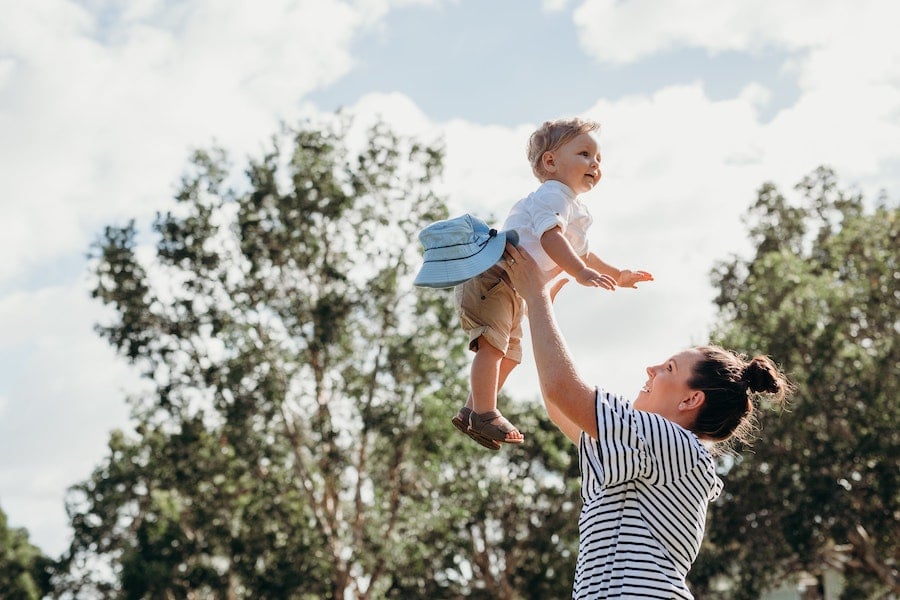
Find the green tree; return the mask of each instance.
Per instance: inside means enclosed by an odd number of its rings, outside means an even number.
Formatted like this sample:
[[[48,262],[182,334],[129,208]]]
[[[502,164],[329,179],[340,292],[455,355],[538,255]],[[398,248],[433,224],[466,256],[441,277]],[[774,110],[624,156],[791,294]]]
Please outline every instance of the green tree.
[[[445,204],[429,188],[441,170],[441,150],[396,135],[381,124],[371,129],[359,149],[349,148],[349,122],[340,118],[330,125],[285,129],[261,159],[251,161],[244,178],[236,176],[222,151],[197,152],[176,196],[176,207],[155,219],[152,248],[140,245],[137,226],[108,227],[94,249],[95,297],[111,307],[115,316],[98,331],[142,371],[153,389],[132,398],[135,431],[113,433],[108,455],[89,480],[72,488],[67,505],[75,534],[61,591],[127,598],[285,598],[536,597],[544,590],[569,588],[577,513],[569,502],[572,461],[536,407],[529,409],[538,445],[522,453],[489,454],[453,430],[448,421],[466,396],[464,346],[448,291],[414,291],[410,281],[421,259],[416,234],[426,224],[447,216]]]
[[[833,171],[821,167],[795,187],[802,202],[791,204],[772,184],[763,185],[746,221],[757,252],[749,259],[732,258],[714,271],[720,320],[714,336],[718,343],[749,353],[765,352],[781,364],[798,389],[787,412],[759,411],[760,436],[752,449],[734,455],[723,496],[711,510],[707,543],[696,570],[695,582],[706,592],[716,575],[734,579],[729,598],[753,598],[785,576],[803,571],[820,576],[826,567],[842,572],[846,580],[845,598],[872,597],[899,592],[900,520],[900,392],[897,375],[900,371],[900,296],[898,290],[900,255],[898,208],[884,197],[868,208],[861,194],[840,188]]]
[[[0,589],[5,600],[37,600],[50,591],[49,579],[53,561],[43,555],[39,548],[29,543],[27,530],[22,528],[9,529],[6,514],[0,508]]]

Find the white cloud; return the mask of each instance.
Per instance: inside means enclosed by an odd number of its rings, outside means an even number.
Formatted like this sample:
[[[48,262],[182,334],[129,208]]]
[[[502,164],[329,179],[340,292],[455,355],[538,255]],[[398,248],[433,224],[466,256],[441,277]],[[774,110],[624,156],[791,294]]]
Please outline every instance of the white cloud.
[[[353,115],[353,131],[351,135],[359,136],[378,121],[390,123],[393,131],[399,135],[416,137],[423,140],[431,140],[440,135],[439,129],[410,98],[402,94],[396,93],[371,93],[361,96],[349,110],[349,114]]]
[[[98,461],[111,428],[126,421],[125,394],[137,388],[134,376],[91,329],[103,311],[88,299],[83,281],[74,282],[67,268],[84,269],[83,255],[102,225],[133,217],[145,223],[154,212],[166,209],[190,149],[217,142],[230,150],[236,161],[257,153],[281,120],[291,122],[312,110],[301,102],[305,93],[345,75],[354,63],[349,50],[356,35],[395,4],[320,0],[278,0],[255,5],[229,0],[172,3],[149,0],[124,4],[104,0],[27,2],[0,1],[0,129],[4,143],[0,147],[0,227],[0,318],[2,366],[0,394],[4,401],[0,435],[3,456],[10,458],[0,470],[0,500],[13,525],[25,522],[37,544],[50,553],[60,552],[66,535],[62,499],[65,487],[86,476]]]
[[[537,181],[530,172],[525,154],[525,144],[534,126],[524,125],[513,128],[501,126],[473,124],[460,118],[444,123],[432,120],[408,97],[399,93],[374,93],[364,95],[348,109],[353,116],[356,131],[361,132],[378,118],[388,124],[396,133],[443,146],[445,150],[444,173],[441,181],[436,182],[435,189],[446,198],[452,213],[475,212],[487,219],[493,218],[500,223],[513,203],[536,186]]]
[[[119,15],[112,4],[103,6],[103,14],[89,14],[72,3],[59,0],[53,3],[15,3],[0,27],[4,60],[0,73],[0,118],[5,136],[0,155],[4,167],[0,182],[4,195],[0,217],[10,235],[0,236],[0,254],[18,258],[1,263],[0,280],[18,275],[63,252],[83,252],[91,231],[102,222],[125,215],[145,217],[165,204],[190,148],[217,142],[241,154],[257,150],[262,132],[275,130],[279,119],[294,120],[307,109],[297,101],[306,93],[345,74],[353,64],[348,48],[363,19],[353,6],[334,0],[281,1],[255,5],[239,2],[145,3]]]
[[[778,48],[789,52],[827,47],[841,40],[861,40],[860,28],[885,33],[900,11],[889,3],[873,0],[849,4],[840,0],[807,0],[789,3],[777,2],[717,2],[713,0],[681,0],[677,2],[661,3],[650,0],[585,0],[574,12],[574,21],[579,30],[579,38],[586,51],[601,61],[617,64],[627,63],[676,48],[702,48],[714,53],[726,51],[756,52],[766,48]],[[887,42],[891,37],[878,37],[881,43]]]
[[[760,128],[758,142],[764,146],[727,144],[736,161],[753,160],[761,147],[766,147],[767,159],[762,163],[770,177],[782,172],[796,179],[823,162],[838,167],[840,175],[865,187],[871,195],[873,181],[897,183],[896,169],[889,169],[900,161],[900,151],[894,142],[900,133],[900,47],[892,31],[900,16],[900,6],[875,0],[848,4],[839,0],[785,3],[771,2],[741,2],[723,3],[710,0],[692,0],[663,4],[648,1],[586,0],[572,14],[584,49],[601,62],[630,63],[663,51],[689,47],[705,49],[713,53],[728,50],[752,53],[766,46],[786,53],[782,71],[795,81],[801,93],[794,104],[782,109],[765,128]],[[770,91],[755,83],[742,94],[753,93],[762,108]],[[704,130],[712,124],[706,117],[699,123]],[[721,122],[717,124],[732,132],[733,127]],[[666,114],[663,118],[680,118],[679,114]]]
[[[455,120],[445,124],[443,128],[447,147],[447,155],[445,164],[444,191],[453,212],[474,212],[486,219],[493,218],[499,226],[514,202],[532,191],[539,184],[531,172],[526,156],[526,144],[529,135],[538,124],[518,126],[514,128],[486,125],[479,125],[460,120]]]
[[[13,524],[28,523],[31,540],[48,553],[56,554],[62,551],[67,523],[62,500],[67,487],[88,476],[103,454],[110,429],[125,426],[127,414],[124,398],[127,392],[135,392],[142,387],[136,376],[91,329],[105,312],[89,296],[84,284],[43,288],[35,292],[17,292],[0,297],[0,319],[4,333],[0,343],[0,354],[3,358],[3,386],[1,392],[5,406],[0,419],[0,455],[5,457],[0,469],[0,486],[3,508]]]

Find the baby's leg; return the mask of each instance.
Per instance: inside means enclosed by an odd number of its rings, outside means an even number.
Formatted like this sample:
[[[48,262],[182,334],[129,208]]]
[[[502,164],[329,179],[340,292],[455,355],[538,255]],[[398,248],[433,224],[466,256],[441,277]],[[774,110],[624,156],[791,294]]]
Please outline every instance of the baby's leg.
[[[491,410],[496,407],[496,399],[499,392],[503,387],[509,375],[514,368],[518,366],[518,362],[509,359],[504,356],[502,356],[497,377],[496,390],[493,394],[493,401],[485,410]],[[472,392],[470,392],[465,406],[471,410],[475,408],[475,405]],[[472,373],[474,377],[475,365],[473,360]],[[473,380],[470,384],[474,390],[475,385]],[[482,409],[475,412],[485,412]],[[483,342],[483,340],[479,339],[479,342]],[[476,361],[478,356],[476,353]]]
[[[476,415],[482,415],[497,410],[497,394],[510,373],[517,363],[505,357],[503,353],[479,337],[477,350],[472,364],[471,375],[471,390],[470,399],[472,403],[473,417],[473,423]],[[512,426],[497,412],[495,417],[487,418],[483,423],[506,423],[510,430],[505,435],[505,441],[509,443],[519,443],[525,438],[519,431]],[[495,439],[504,439],[491,437]]]
[[[487,342],[482,335],[477,341],[477,349],[472,363],[470,378],[472,409],[477,413],[483,413],[496,409],[496,399],[499,388],[499,381],[503,359],[502,352]]]

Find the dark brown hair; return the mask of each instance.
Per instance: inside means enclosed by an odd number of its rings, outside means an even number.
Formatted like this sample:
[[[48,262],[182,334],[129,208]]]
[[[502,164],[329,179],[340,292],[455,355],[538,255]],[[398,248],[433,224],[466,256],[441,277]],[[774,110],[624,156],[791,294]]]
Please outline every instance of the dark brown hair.
[[[763,398],[782,406],[793,388],[771,359],[765,356],[756,356],[748,361],[745,357],[716,346],[704,346],[696,348],[703,356],[695,364],[688,382],[689,388],[705,392],[705,402],[698,414],[693,430],[701,439],[719,442],[733,438],[744,443],[751,442],[754,430],[754,401]]]

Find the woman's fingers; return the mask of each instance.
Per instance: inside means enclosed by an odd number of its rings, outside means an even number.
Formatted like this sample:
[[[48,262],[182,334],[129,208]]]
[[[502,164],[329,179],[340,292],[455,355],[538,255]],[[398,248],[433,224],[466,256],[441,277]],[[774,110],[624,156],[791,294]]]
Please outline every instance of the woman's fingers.
[[[555,301],[555,298],[559,292],[570,280],[566,278],[562,278],[557,280],[553,285],[550,290],[550,295],[551,301]]]
[[[526,298],[547,288],[551,280],[559,273],[561,269],[545,272],[540,269],[526,250],[507,244],[504,255],[506,264],[505,269],[510,279],[513,288]],[[564,283],[556,284],[556,288],[553,294],[559,291]]]
[[[515,262],[524,258],[522,251],[518,247],[511,244],[507,242],[504,254],[508,263],[511,262],[514,264]]]

